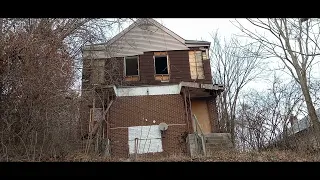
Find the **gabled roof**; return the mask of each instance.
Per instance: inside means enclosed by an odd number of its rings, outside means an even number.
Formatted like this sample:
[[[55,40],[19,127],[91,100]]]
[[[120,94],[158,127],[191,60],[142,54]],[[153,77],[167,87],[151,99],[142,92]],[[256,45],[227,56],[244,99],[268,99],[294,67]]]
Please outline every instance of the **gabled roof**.
[[[85,46],[85,47],[92,46],[102,45],[107,46],[111,45],[122,37],[126,34],[131,30],[136,27],[145,24],[151,24],[159,28],[177,40],[182,44],[185,45],[185,40],[180,36],[175,33],[161,24],[155,20],[151,18],[142,18],[138,19],[129,26],[112,38],[108,41],[104,43],[102,43],[90,45]]]
[[[110,45],[112,44],[119,39],[128,32],[135,27],[144,24],[152,24],[163,30],[164,32],[168,33],[168,34],[176,39],[183,44],[185,43],[185,40],[181,37],[172,31],[161,24],[155,20],[151,18],[139,18],[128,27],[126,28],[115,36],[105,43],[93,44],[96,45]]]
[[[211,42],[201,41],[186,40],[181,37],[155,20],[151,18],[143,18],[137,20],[128,27],[121,32],[105,43],[90,45],[84,47],[83,50],[92,51],[101,51],[95,53],[97,58],[106,57],[118,57],[134,55],[143,54],[144,52],[153,51],[181,50],[187,50],[191,47],[209,46]]]

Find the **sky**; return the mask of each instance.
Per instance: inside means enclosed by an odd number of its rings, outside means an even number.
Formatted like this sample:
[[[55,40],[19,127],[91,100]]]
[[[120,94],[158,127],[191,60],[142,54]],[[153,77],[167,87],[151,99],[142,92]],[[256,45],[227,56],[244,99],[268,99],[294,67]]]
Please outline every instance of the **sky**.
[[[217,31],[219,36],[227,40],[233,35],[238,34],[242,34],[240,30],[231,22],[235,22],[235,18],[153,18],[157,21],[166,27],[186,40],[202,40],[212,42],[211,34]],[[134,21],[130,20],[120,25],[120,29],[117,24],[112,31],[106,31],[106,37],[107,39],[111,38],[129,26]],[[245,88],[249,89],[253,88],[260,91],[268,88],[268,84],[259,80],[257,81],[250,81]],[[237,20],[243,25],[247,27],[253,26],[244,18],[241,19],[237,18]]]
[[[249,22],[244,18],[236,18],[238,19],[230,18],[155,18],[156,22],[157,21],[186,40],[202,40],[211,42],[214,40],[211,36],[214,32],[218,31],[218,35],[222,38],[227,40],[233,35],[238,35],[243,34],[235,25],[237,20],[245,27],[252,31],[256,31],[262,34],[261,28],[257,29]],[[259,91],[267,89],[270,85],[270,81],[268,82],[262,79],[258,79],[249,83],[244,89],[254,89]],[[117,28],[113,31],[109,31],[107,37],[110,38],[117,34],[131,24],[133,20],[129,20],[128,22],[121,25],[121,28]],[[276,58],[270,58],[266,61],[270,62],[268,68],[272,69],[277,68],[279,64],[283,66],[282,62]],[[320,62],[315,67],[316,71],[314,71],[313,75],[318,76],[320,81]],[[290,76],[286,74],[281,75],[282,77],[287,78]],[[248,38],[243,38],[243,37],[239,40],[248,40]],[[273,35],[270,35],[270,39],[272,42]],[[266,33],[265,36],[269,37]]]
[[[169,18],[165,18],[157,19],[156,17],[155,21],[156,20],[183,38],[187,40],[200,40],[211,41],[212,39],[210,34],[216,31],[217,29],[220,35],[221,33],[221,36],[229,37],[233,34],[241,32],[229,21],[234,21],[234,19],[222,18]]]
[[[260,33],[259,29],[257,29],[245,19],[223,18],[155,18],[156,22],[157,21],[186,40],[202,40],[212,42],[211,34],[218,31],[219,37],[227,39],[236,34],[243,34],[232,22],[236,24],[236,20],[240,22],[243,26],[253,31],[257,31]],[[251,89],[253,89],[262,92],[271,87],[271,83],[266,80],[262,79],[257,79],[249,83],[244,87],[243,91],[246,92]],[[122,24],[120,29],[117,28],[112,31],[108,31],[106,36],[108,37],[107,39],[112,37],[130,25],[133,21],[129,21],[129,22]],[[278,68],[279,64],[283,66],[282,62],[276,58],[270,58],[266,61],[273,62],[272,65],[267,66],[271,69]],[[318,76],[320,81],[320,62],[315,66],[316,72],[312,75]],[[287,79],[291,79],[289,75],[281,73],[281,78]],[[273,35],[270,36],[266,35],[271,39],[267,39],[272,41]],[[269,74],[269,78],[272,82],[272,74]],[[269,72],[273,72],[273,70]],[[264,77],[268,77],[268,75]],[[246,38],[243,39],[246,40]]]
[[[202,40],[212,42],[212,36],[211,36],[214,32],[218,31],[219,37],[227,39],[234,35],[238,35],[242,33],[235,25],[235,18],[163,18],[159,19],[155,18],[157,21],[186,40]],[[260,80],[256,81],[252,81],[244,88],[254,88],[257,90],[263,90],[268,88],[268,84],[265,83]],[[244,25],[250,26],[249,22],[245,18],[241,19],[236,19]]]

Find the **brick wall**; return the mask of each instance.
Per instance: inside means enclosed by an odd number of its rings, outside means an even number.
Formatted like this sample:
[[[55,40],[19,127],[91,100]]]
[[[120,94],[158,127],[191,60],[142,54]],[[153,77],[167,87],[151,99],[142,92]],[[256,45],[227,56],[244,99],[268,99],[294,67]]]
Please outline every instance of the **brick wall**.
[[[187,148],[185,143],[187,127],[186,124],[185,112],[183,97],[180,95],[159,95],[155,96],[145,96],[123,97],[117,97],[110,109],[110,117],[109,119],[110,127],[111,153],[113,157],[118,157],[127,158],[129,154],[128,139],[128,131],[127,127],[134,126],[140,126],[157,125],[162,122],[168,123],[169,127],[162,139],[163,152],[155,154],[163,155],[187,153]],[[178,124],[185,124],[185,125],[176,125]],[[152,123],[154,119],[156,122]]]
[[[211,98],[207,99],[208,110],[209,112],[209,116],[211,123],[213,133],[214,132],[218,132],[218,124],[217,119],[218,121],[218,115],[216,103],[216,98],[214,97],[209,97]]]

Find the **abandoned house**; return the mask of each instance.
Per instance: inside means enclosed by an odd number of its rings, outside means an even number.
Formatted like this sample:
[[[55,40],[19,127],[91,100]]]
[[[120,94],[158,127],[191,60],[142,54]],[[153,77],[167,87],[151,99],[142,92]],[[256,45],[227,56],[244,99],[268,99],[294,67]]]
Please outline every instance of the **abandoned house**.
[[[92,137],[93,141],[100,139],[102,143],[94,146],[112,157],[130,158],[134,155],[157,155],[188,154],[192,156],[201,153],[205,154],[209,149],[214,150],[219,146],[231,147],[228,139],[230,135],[226,133],[217,133],[217,120],[216,97],[224,90],[223,85],[213,83],[209,55],[210,42],[184,39],[153,19],[138,19],[128,27],[105,43],[84,46],[82,50],[83,56],[82,93],[83,101],[81,107],[81,123],[80,132],[82,136]]]

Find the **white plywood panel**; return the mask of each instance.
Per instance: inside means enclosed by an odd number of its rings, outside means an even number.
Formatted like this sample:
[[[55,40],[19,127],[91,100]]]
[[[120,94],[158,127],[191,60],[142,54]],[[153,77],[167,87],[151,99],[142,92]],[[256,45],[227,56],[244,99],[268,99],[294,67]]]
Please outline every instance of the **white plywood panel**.
[[[135,153],[135,148],[137,148],[137,152],[138,154],[147,153],[161,152],[163,151],[162,146],[161,133],[159,129],[158,125],[153,125],[149,126],[138,126],[128,127],[128,137],[129,153],[131,154]]]
[[[138,154],[149,153],[161,152],[163,151],[162,147],[162,143],[161,139],[149,139],[147,140],[139,140],[137,146],[137,152]],[[135,142],[136,141],[132,140],[128,142],[129,144],[129,152],[130,154],[134,154],[135,152]]]
[[[135,138],[144,139],[148,139],[161,138],[161,133],[159,129],[158,125],[152,125],[150,126],[137,126],[129,127],[128,130],[128,140],[134,140]]]
[[[163,86],[159,86],[143,87],[139,87],[121,88],[117,88],[116,91],[116,96],[134,96],[153,95],[165,95],[176,94],[180,94],[181,88],[181,86],[179,85],[167,85]]]

